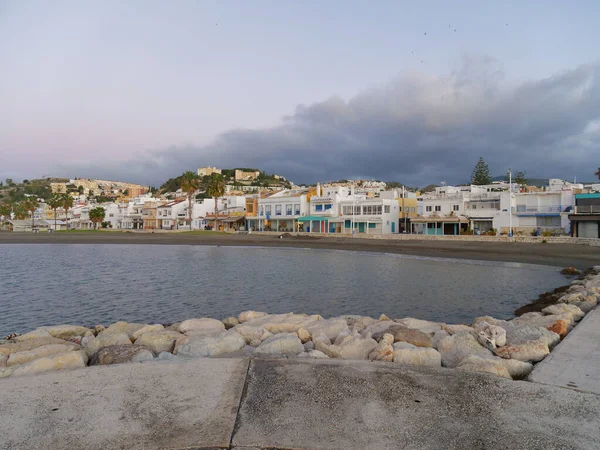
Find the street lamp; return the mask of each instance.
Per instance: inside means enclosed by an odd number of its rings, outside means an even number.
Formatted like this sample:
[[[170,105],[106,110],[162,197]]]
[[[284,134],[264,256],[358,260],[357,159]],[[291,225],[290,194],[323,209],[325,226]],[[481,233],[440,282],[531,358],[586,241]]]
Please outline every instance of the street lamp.
[[[510,168],[508,169],[509,179],[509,237],[513,237],[512,224],[512,195],[513,197],[512,190],[512,172]]]

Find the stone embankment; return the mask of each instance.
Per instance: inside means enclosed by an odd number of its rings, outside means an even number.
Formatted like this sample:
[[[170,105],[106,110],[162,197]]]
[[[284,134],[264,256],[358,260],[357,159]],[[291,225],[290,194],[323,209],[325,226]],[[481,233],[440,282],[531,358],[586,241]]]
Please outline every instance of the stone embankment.
[[[522,379],[530,373],[534,364],[544,359],[550,352],[585,315],[597,306],[600,295],[600,266],[596,266],[583,277],[573,280],[556,303],[546,307],[540,312],[530,312],[508,321],[486,316],[477,318],[470,324],[446,324],[412,318],[392,319],[384,315],[377,318],[349,315],[326,319],[318,315],[294,314],[271,314],[249,310],[223,320],[208,318],[194,318],[170,325],[117,322],[107,327],[100,325],[91,328],[74,325],[47,326],[0,341],[0,378],[82,368],[88,365],[103,365],[161,360],[179,360],[198,357],[309,358],[384,361],[394,364],[451,368],[461,371],[490,373],[505,378]]]

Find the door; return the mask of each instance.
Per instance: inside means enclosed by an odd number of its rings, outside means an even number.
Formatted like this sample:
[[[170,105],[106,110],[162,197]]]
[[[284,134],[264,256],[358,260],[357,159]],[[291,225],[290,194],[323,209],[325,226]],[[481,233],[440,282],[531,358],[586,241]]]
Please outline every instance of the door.
[[[391,222],[391,232],[394,233],[395,233],[395,222]]]
[[[364,233],[365,231],[365,224],[366,223],[362,222],[358,224],[359,226],[359,231],[360,233]]]
[[[596,238],[600,237],[598,230],[599,226],[598,222],[588,222],[580,221],[578,225],[578,237],[587,238]]]

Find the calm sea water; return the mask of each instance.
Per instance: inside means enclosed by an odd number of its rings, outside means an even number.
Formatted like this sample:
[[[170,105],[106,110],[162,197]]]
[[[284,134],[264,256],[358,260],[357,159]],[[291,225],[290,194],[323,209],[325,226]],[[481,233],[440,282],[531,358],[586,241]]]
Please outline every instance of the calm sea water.
[[[0,337],[12,332],[25,332],[38,326],[65,323],[90,325],[111,323],[118,320],[148,323],[164,323],[202,316],[221,318],[251,309],[275,313],[295,312],[332,316],[346,314],[358,314],[378,317],[382,312],[393,318],[412,317],[453,323],[470,322],[475,316],[488,314],[500,318],[508,318],[517,307],[535,299],[537,295],[566,283],[558,268],[544,266],[406,257],[395,255],[322,250],[270,248],[145,245],[0,245]]]

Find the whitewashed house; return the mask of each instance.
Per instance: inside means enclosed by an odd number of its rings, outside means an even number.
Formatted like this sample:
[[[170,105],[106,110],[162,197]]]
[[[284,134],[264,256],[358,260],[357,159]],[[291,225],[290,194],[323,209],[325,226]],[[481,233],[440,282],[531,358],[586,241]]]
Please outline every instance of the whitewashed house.
[[[168,230],[174,230],[178,229],[179,225],[186,225],[185,219],[186,219],[185,209],[187,205],[187,201],[183,199],[178,199],[157,207],[157,220],[159,229]]]
[[[298,221],[309,215],[309,201],[310,193],[315,191],[308,188],[303,188],[299,189],[288,189],[280,191],[266,197],[258,197],[257,205],[258,211],[250,211],[247,220],[248,229],[254,231],[276,231],[287,232],[302,231],[302,226]]]

